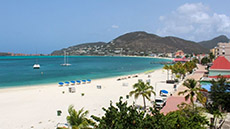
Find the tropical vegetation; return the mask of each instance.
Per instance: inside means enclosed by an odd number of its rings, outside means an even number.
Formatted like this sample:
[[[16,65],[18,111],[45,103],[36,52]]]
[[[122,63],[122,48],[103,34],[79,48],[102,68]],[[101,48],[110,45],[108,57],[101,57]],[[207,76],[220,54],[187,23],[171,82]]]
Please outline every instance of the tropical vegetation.
[[[196,62],[197,64],[197,60],[191,60],[193,61],[188,61],[184,63],[178,62],[172,65],[164,65],[163,69],[164,68],[169,73],[170,70],[173,77],[173,74],[174,76],[175,74],[176,78],[181,78],[183,79],[185,77],[186,73],[192,73],[194,69],[195,68],[197,67]],[[167,74],[167,79],[169,79],[168,75],[169,76],[168,74]]]
[[[155,91],[154,93],[153,88],[154,87],[150,86],[149,82],[145,83],[142,81],[137,81],[139,82],[133,85],[134,90],[129,93],[130,96],[134,95],[135,100],[136,99],[140,96],[141,96],[143,97],[144,109],[146,108],[146,103],[145,99],[149,100],[150,102],[150,98],[153,93],[155,96]]]
[[[214,53],[209,53],[209,55],[205,57],[204,56],[201,60],[201,64],[203,65],[207,65],[207,64],[212,62],[215,58],[216,57],[212,54]]]
[[[230,111],[230,102],[229,104],[230,98],[230,83],[227,83],[226,77],[225,79],[223,76],[219,76],[217,79],[217,81],[213,80],[211,81],[212,85],[210,93],[210,97],[213,102],[213,104],[217,110],[218,109],[222,111],[222,112],[225,111]]]
[[[89,129],[91,125],[94,125],[94,122],[91,120],[85,117],[87,116],[89,112],[88,111],[84,111],[84,109],[83,108],[78,111],[75,110],[73,105],[70,105],[68,109],[69,116],[67,116],[67,119],[66,117],[68,123],[71,125],[72,129]]]
[[[101,117],[94,116],[90,116],[99,124],[95,126],[95,128],[100,129],[154,129],[202,129],[208,126],[208,122],[205,116],[203,116],[201,112],[196,107],[194,111],[189,105],[180,108],[180,110],[168,113],[167,115],[162,114],[158,109],[150,108],[149,111],[143,110],[139,110],[134,106],[132,105],[128,106],[127,103],[122,101],[122,98],[120,98],[119,102],[116,103],[116,106],[113,106],[111,102],[110,107],[106,108],[108,109],[103,108],[104,112],[105,110],[105,115]]]
[[[178,95],[184,94],[182,95],[186,94],[185,97],[186,102],[188,100],[188,98],[194,107],[194,101],[195,97],[196,97],[201,100],[202,98],[202,96],[200,92],[201,88],[200,89],[197,85],[197,81],[193,79],[187,79],[183,84],[187,89],[178,93]]]

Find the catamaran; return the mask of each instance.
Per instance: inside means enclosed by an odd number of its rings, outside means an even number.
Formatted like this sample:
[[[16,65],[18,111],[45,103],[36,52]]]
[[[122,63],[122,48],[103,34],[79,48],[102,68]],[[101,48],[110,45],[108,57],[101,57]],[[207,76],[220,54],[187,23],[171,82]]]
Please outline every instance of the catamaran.
[[[68,58],[66,52],[64,50],[64,63],[60,65],[65,66],[69,66],[72,65],[68,63]]]
[[[33,67],[35,69],[40,69],[40,64],[34,64]]]
[[[38,59],[36,57],[36,62],[33,66],[33,69],[40,69],[40,64],[38,64]]]

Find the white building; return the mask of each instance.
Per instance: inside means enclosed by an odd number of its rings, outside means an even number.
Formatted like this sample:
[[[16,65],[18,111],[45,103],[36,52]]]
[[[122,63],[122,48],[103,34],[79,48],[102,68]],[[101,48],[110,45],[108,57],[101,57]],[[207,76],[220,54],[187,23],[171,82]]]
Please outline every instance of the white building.
[[[215,48],[214,50],[216,51],[214,52],[216,57],[220,56],[224,56],[229,62],[230,60],[230,42],[228,43],[218,43],[218,46],[216,47]]]

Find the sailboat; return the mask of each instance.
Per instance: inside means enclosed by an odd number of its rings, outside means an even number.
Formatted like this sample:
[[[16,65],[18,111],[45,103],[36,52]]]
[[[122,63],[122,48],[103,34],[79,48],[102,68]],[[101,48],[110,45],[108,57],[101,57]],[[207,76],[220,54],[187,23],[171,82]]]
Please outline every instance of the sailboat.
[[[34,64],[33,67],[35,69],[40,69],[40,64]]]
[[[36,62],[33,66],[33,69],[40,69],[40,64],[38,64],[38,59],[36,57]]]
[[[64,50],[64,63],[60,65],[65,66],[69,66],[72,65],[68,63],[68,58],[66,52]]]

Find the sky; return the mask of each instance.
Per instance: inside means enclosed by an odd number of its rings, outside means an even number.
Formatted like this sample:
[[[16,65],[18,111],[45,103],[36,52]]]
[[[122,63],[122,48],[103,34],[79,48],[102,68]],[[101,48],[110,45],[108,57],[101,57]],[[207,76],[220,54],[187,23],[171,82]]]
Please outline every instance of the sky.
[[[57,50],[82,43],[97,42],[99,41],[108,42],[123,34],[136,31],[144,31],[162,36],[174,36],[198,42],[198,41],[209,40],[220,35],[225,35],[230,38],[230,0],[224,0],[162,0],[158,1],[154,0],[0,0],[0,52],[26,53],[28,54],[37,53],[50,54],[52,51]]]

